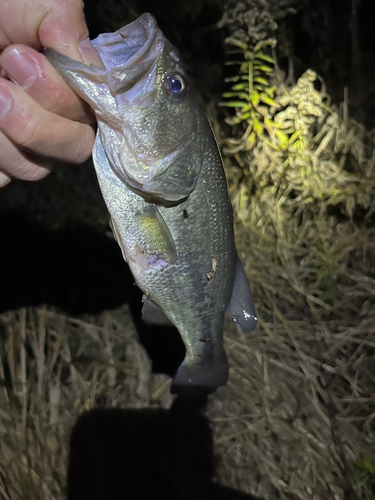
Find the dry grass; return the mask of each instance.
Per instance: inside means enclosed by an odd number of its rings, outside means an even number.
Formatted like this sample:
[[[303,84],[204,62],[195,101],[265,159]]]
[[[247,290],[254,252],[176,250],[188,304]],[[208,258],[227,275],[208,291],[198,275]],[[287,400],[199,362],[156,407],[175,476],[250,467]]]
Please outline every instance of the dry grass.
[[[0,498],[5,500],[26,499],[59,499],[65,497],[66,470],[68,455],[68,442],[73,425],[80,414],[96,406],[141,408],[154,405],[169,405],[171,398],[165,376],[152,377],[150,363],[144,351],[137,341],[135,330],[126,307],[113,313],[105,313],[95,318],[73,319],[44,307],[40,309],[21,309],[0,315],[1,344],[0,387]]]
[[[353,483],[352,464],[363,452],[374,459],[374,450],[375,378],[373,369],[375,340],[374,332],[374,309],[369,301],[364,301],[355,325],[344,319],[327,321],[321,324],[305,321],[260,321],[259,330],[251,337],[246,337],[228,321],[226,345],[231,367],[229,384],[211,396],[207,414],[212,422],[217,460],[217,478],[220,483],[266,498],[274,498],[277,491],[282,498],[315,499],[343,498],[344,492]],[[138,342],[126,308],[111,313],[107,312],[97,318],[73,319],[43,308],[14,311],[2,315],[0,320],[2,339],[1,393],[0,496],[6,500],[25,499],[56,499],[64,497],[69,434],[78,415],[96,406],[142,408],[155,406],[170,408],[172,399],[168,391],[170,380],[164,376],[152,376],[149,359]]]
[[[216,444],[222,458],[217,474],[225,483],[269,499],[277,492],[283,499],[309,499],[374,498],[375,421],[375,348],[374,310],[375,300],[375,230],[372,216],[374,209],[374,131],[368,132],[355,122],[343,119],[340,112],[326,107],[315,89],[310,84],[301,101],[285,103],[284,114],[288,114],[288,106],[294,106],[293,113],[306,106],[310,94],[322,109],[315,115],[301,112],[303,119],[308,118],[302,145],[280,151],[260,139],[252,151],[225,160],[234,209],[237,246],[251,284],[260,320],[259,327],[252,338],[246,338],[232,326],[228,329],[226,346],[231,362],[231,377],[227,388],[221,390],[221,401],[213,397],[209,414],[215,423]],[[354,463],[362,462],[369,459],[368,474],[359,479]],[[303,78],[314,80],[313,72],[307,72],[294,88],[298,88]],[[343,104],[343,115],[348,117]]]
[[[371,333],[374,318],[372,313],[371,318],[366,317],[356,329],[343,322],[325,323],[324,328],[301,321],[293,321],[282,324],[262,322],[261,328],[252,339],[246,339],[232,328],[227,338],[226,347],[231,361],[231,374],[228,387],[221,390],[221,399],[213,397],[209,413],[215,425],[215,440],[217,451],[222,458],[218,470],[218,477],[226,483],[265,498],[272,498],[275,491],[279,492],[282,498],[334,498],[341,499],[353,482],[350,476],[352,462],[362,453],[370,454],[373,441],[373,423],[375,404],[374,391],[375,377],[371,376],[371,367],[374,361],[374,337]]]

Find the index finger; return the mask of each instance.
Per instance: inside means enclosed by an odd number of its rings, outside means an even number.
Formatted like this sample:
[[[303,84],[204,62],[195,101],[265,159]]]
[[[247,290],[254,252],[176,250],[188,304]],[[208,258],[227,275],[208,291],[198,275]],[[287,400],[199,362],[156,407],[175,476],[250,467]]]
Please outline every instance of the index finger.
[[[11,79],[20,86],[32,97],[47,110],[69,119],[83,123],[91,124],[95,122],[95,118],[88,105],[74,93],[44,56],[40,53],[29,47],[21,45],[13,45],[4,50],[3,54],[0,59],[1,65]]]

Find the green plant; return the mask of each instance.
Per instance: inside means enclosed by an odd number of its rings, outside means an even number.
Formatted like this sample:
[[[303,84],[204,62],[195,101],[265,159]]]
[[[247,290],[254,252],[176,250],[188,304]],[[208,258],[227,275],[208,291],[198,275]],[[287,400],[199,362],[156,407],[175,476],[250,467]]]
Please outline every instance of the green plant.
[[[224,153],[235,157],[241,171],[235,178],[237,183],[231,186],[236,216],[251,234],[252,248],[262,248],[261,255],[266,251],[272,261],[280,263],[292,285],[306,297],[327,309],[342,299],[338,280],[344,269],[343,263],[358,241],[358,234],[366,238],[352,223],[356,209],[367,215],[372,213],[375,180],[372,174],[372,164],[363,149],[364,133],[356,123],[342,119],[339,112],[332,107],[323,83],[314,71],[308,69],[294,85],[288,85],[277,71],[274,52],[275,38],[253,42],[251,37],[244,40],[232,36],[228,41],[237,50],[230,52],[238,57],[229,64],[238,65],[238,73],[230,79],[231,90],[222,94],[226,101],[221,104],[236,111],[225,120],[232,128],[230,137],[226,137]],[[339,224],[342,219],[346,221],[345,225]]]
[[[375,495],[375,468],[369,456],[363,453],[358,459],[353,462],[353,475],[355,483],[361,495],[361,498],[368,500],[373,499]]]
[[[223,97],[229,100],[220,103],[220,105],[236,109],[236,115],[225,120],[230,125],[236,125],[241,123],[245,124],[245,131],[239,139],[232,138],[228,139],[229,148],[227,151],[233,154],[243,150],[248,151],[254,149],[257,139],[262,139],[266,130],[273,126],[270,109],[278,107],[274,99],[276,87],[269,82],[274,74],[274,58],[264,52],[264,48],[273,48],[277,42],[273,39],[261,40],[252,48],[245,43],[235,38],[229,38],[225,41],[239,49],[229,53],[240,53],[243,59],[239,60],[229,61],[227,65],[239,65],[238,75],[225,80],[234,83],[229,91],[224,93]]]

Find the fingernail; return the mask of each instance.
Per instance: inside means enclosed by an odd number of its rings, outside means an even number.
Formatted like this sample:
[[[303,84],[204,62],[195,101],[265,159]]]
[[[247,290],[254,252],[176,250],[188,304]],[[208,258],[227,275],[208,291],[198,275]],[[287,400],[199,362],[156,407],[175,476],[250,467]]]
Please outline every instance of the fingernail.
[[[12,102],[10,97],[0,86],[0,120],[2,120],[6,115],[9,111],[12,105]]]
[[[32,59],[22,50],[18,48],[14,48],[7,51],[2,57],[2,66],[11,79],[25,90],[30,87],[37,77],[38,71]]]
[[[99,54],[90,41],[89,36],[80,41],[78,45],[78,49],[83,59],[86,64],[94,64],[99,67],[104,69],[104,66],[100,57]]]

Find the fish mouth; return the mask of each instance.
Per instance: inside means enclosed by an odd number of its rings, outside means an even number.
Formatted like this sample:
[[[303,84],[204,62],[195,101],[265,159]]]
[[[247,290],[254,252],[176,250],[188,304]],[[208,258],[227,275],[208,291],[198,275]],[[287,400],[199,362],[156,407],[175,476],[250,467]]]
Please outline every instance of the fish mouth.
[[[155,18],[150,13],[144,13],[136,20],[113,33],[108,33],[100,34],[96,39],[92,40],[92,44],[100,53],[103,61],[107,69],[112,69],[116,67],[121,63],[121,67],[125,67],[136,63],[150,48],[158,30]]]
[[[129,89],[151,69],[160,55],[166,41],[158,27],[155,19],[150,13],[144,13],[137,19],[114,33],[105,33],[98,36],[92,43],[99,53],[102,60],[107,71],[108,82],[111,90],[116,93],[122,93]]]

